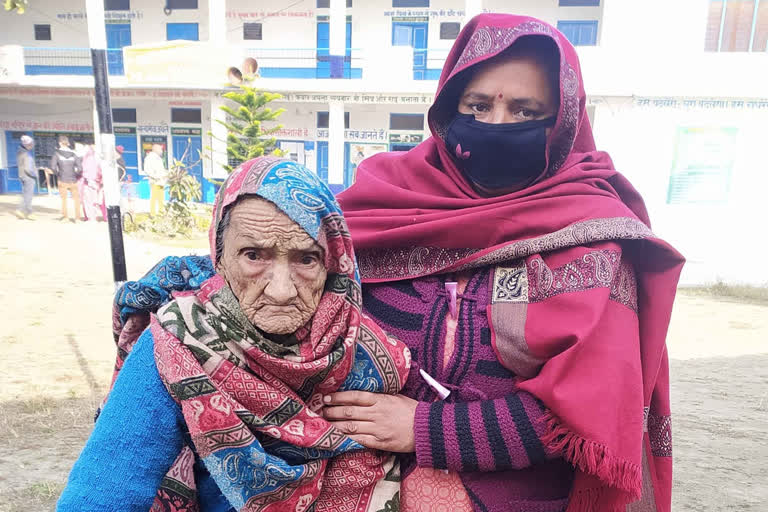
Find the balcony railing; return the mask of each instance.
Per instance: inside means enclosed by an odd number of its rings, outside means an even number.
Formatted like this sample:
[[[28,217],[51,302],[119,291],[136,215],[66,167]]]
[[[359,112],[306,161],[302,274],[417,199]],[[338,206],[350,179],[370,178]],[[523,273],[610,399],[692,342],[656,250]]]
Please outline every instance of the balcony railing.
[[[90,48],[61,48],[39,47],[25,47],[23,51],[24,55],[24,69],[26,75],[93,75]],[[113,75],[124,75],[122,49],[107,49],[107,56],[108,74]]]
[[[284,78],[317,79],[330,78],[359,79],[363,78],[363,53],[361,49],[350,48],[346,49],[345,54],[341,59],[332,58],[329,48],[307,48],[285,49],[257,48],[246,48],[244,56],[256,59],[259,69],[260,76],[264,78]]]
[[[342,57],[331,56],[329,48],[233,48],[232,65],[238,66],[239,56],[257,59],[260,77],[287,79],[361,79],[365,78],[377,80],[381,77],[393,79],[438,80],[448,49],[414,49],[400,48],[379,49],[375,56],[357,48],[348,48]],[[68,48],[24,47],[23,52],[25,75],[82,75],[89,76],[93,74],[90,49],[86,48]],[[125,74],[123,49],[107,49],[108,74],[117,76]],[[151,53],[143,56],[151,58]]]

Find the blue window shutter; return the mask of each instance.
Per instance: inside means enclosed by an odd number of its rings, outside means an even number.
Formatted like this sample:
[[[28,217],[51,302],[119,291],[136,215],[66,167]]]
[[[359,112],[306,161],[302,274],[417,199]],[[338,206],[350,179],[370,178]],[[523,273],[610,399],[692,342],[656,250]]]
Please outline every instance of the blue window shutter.
[[[190,40],[195,41],[199,40],[199,27],[198,23],[167,23],[166,28],[167,36],[167,40]]]
[[[592,46],[596,45],[597,38],[598,20],[568,21],[558,21],[557,27],[568,39],[574,46]]]

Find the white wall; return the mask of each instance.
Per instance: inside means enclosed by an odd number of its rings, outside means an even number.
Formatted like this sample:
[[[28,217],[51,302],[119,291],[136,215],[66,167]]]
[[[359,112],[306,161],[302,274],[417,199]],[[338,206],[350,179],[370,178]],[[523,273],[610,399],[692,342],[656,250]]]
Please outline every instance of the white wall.
[[[187,9],[173,10],[170,15],[166,15],[163,11],[164,2],[155,0],[131,0],[131,10],[142,14],[141,18],[131,21],[133,44],[141,44],[162,41],[166,41],[166,23],[198,23],[199,33],[199,40],[204,41],[208,39],[208,19],[207,2],[203,0],[198,0],[198,9]]]
[[[634,54],[626,58],[632,59],[635,54],[642,55],[655,54],[664,55],[684,53],[703,53],[709,0],[602,0],[604,25],[601,35],[601,45],[621,51]]]
[[[558,0],[516,0],[512,2],[504,0],[483,0],[483,9],[487,12],[508,13],[536,17],[556,27],[559,20],[598,20],[598,43],[600,43],[600,33],[602,29],[602,15],[603,5],[607,2],[616,2],[617,0],[601,0],[600,6],[576,7],[560,7]],[[624,2],[624,0],[617,1]]]
[[[768,122],[768,109],[664,108],[638,107],[629,99],[603,98],[596,108],[594,132],[598,148],[610,154],[617,169],[627,177],[643,196],[650,214],[654,232],[680,250],[688,261],[681,276],[683,284],[711,283],[718,280],[766,285],[768,278],[764,255],[768,247],[762,224],[766,218],[765,192],[768,188],[768,167],[766,163],[764,127]],[[667,204],[667,195],[674,158],[678,127],[705,128],[735,127],[739,129],[727,201],[720,204]]]
[[[283,49],[290,48],[316,48],[316,14],[319,10],[315,8],[316,2],[307,0],[295,6],[284,9],[284,5],[270,1],[236,0],[226,0],[226,18],[227,42],[241,44],[248,47],[257,48]],[[242,26],[246,22],[257,22],[262,23],[262,40],[244,40]]]
[[[35,47],[89,48],[85,12],[85,0],[35,0],[23,15],[0,11],[0,45],[12,44]],[[164,14],[163,7],[165,3],[157,0],[131,0],[131,11],[105,11],[106,18],[128,15],[126,22],[131,24],[132,44],[141,44],[157,42],[166,40],[166,23],[199,23],[199,40],[206,40],[208,36],[208,22],[207,1],[199,0],[197,10],[175,10],[169,15]],[[33,24],[51,24],[51,41],[35,41]]]
[[[65,2],[58,0],[38,0],[30,3],[30,8],[22,15],[0,11],[0,45],[11,44],[34,47],[88,47],[87,23],[84,15],[85,11],[85,0],[72,0]],[[51,26],[51,41],[35,41],[34,24],[43,24]]]

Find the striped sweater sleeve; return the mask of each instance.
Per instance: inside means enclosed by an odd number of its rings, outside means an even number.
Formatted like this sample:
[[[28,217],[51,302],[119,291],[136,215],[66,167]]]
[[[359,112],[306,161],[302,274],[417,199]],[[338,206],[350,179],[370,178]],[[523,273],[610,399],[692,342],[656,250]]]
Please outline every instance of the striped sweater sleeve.
[[[546,412],[542,404],[532,395],[522,390],[499,399],[468,402],[447,403],[442,401],[432,402],[420,402],[417,407],[414,426],[416,458],[418,466],[457,471],[494,471],[510,469],[521,469],[561,455],[547,449],[541,440],[545,432],[545,423],[542,419]]]

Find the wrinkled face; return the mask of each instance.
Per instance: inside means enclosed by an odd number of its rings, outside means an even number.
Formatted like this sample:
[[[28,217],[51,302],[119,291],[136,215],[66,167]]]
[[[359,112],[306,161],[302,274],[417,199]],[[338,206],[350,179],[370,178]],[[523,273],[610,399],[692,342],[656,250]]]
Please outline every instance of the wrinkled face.
[[[478,121],[493,124],[522,122],[549,118],[557,114],[558,106],[558,84],[554,83],[544,66],[531,56],[503,56],[481,65],[465,88],[460,98],[457,112],[465,114],[473,114]]]
[[[226,279],[239,302],[242,310],[254,326],[267,333],[284,335],[293,333],[308,322],[314,313],[321,298],[327,276],[322,249],[304,230],[270,202],[256,198],[246,198],[235,205],[231,213],[230,223],[223,237],[223,250],[217,269]]]

